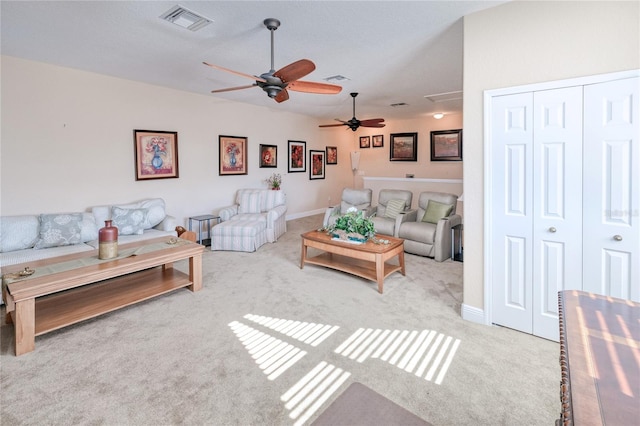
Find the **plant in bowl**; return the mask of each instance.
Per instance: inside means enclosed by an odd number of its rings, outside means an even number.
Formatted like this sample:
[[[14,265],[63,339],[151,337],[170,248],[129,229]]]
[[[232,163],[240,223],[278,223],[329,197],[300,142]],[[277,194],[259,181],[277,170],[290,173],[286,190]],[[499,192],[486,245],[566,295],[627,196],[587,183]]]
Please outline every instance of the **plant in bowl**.
[[[269,186],[272,190],[279,190],[282,182],[282,178],[280,174],[276,173],[273,173],[266,181]]]
[[[333,225],[329,226],[328,231],[339,238],[363,242],[375,236],[375,230],[373,221],[364,216],[364,212],[354,207],[350,207],[345,214],[338,217]]]

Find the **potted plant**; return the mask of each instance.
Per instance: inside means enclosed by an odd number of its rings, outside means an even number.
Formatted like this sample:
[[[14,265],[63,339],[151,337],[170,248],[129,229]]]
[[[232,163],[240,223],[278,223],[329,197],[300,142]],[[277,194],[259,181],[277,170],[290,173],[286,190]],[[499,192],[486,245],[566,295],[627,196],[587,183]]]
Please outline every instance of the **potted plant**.
[[[269,186],[272,190],[279,190],[282,182],[282,178],[280,174],[276,173],[273,173],[266,181]]]
[[[344,215],[338,217],[333,225],[328,228],[328,231],[333,235],[339,238],[348,240],[364,242],[375,235],[375,228],[372,220],[364,216],[364,212],[354,207],[350,207]]]

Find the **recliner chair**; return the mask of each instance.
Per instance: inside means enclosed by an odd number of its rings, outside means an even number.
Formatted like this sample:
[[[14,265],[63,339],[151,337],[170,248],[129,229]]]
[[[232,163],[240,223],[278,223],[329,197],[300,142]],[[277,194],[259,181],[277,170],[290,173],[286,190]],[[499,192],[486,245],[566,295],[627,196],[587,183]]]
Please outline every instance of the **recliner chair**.
[[[379,191],[378,205],[373,208],[375,216],[371,218],[374,224],[376,233],[397,237],[400,224],[406,220],[405,213],[411,209],[413,192],[407,190],[387,189],[383,189]]]
[[[400,225],[397,237],[404,239],[404,252],[435,258],[436,261],[441,262],[451,257],[451,251],[452,238],[451,228],[462,223],[462,216],[455,214],[458,195],[438,192],[421,192],[419,197],[417,210],[413,210],[405,214],[405,221]]]
[[[371,207],[372,195],[372,189],[364,189],[344,188],[341,198],[341,202],[340,205],[327,208],[323,221],[323,226],[327,227],[334,224],[337,216],[345,214],[349,208],[353,207],[363,211],[365,217],[369,217],[372,213],[373,208]]]

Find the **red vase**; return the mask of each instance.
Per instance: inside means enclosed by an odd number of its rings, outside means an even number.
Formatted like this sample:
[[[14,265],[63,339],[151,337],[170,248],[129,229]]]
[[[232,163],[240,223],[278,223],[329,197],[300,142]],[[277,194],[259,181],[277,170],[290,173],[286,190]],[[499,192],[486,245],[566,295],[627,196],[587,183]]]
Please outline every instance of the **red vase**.
[[[99,259],[111,259],[117,257],[118,253],[118,228],[112,225],[112,220],[105,220],[105,226],[99,230]]]

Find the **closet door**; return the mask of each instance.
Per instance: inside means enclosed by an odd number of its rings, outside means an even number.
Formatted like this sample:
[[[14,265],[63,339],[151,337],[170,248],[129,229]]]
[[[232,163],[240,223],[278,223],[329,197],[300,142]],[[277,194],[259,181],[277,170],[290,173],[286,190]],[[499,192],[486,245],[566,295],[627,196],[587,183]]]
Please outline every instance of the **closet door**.
[[[581,86],[534,92],[533,155],[533,309],[533,335],[559,341],[558,312],[558,291],[570,289],[582,289],[582,131],[583,90]]]
[[[584,273],[583,290],[596,293],[640,302],[640,154],[639,123],[640,119],[639,78],[630,78],[585,86],[584,190]]]
[[[532,276],[531,272],[532,258],[533,220],[532,195],[533,150],[533,93],[518,94],[493,97],[491,108],[491,122],[492,166],[491,171],[492,193],[491,207],[492,211],[491,253],[490,266],[492,273],[492,322],[532,334],[533,317],[532,312]]]

